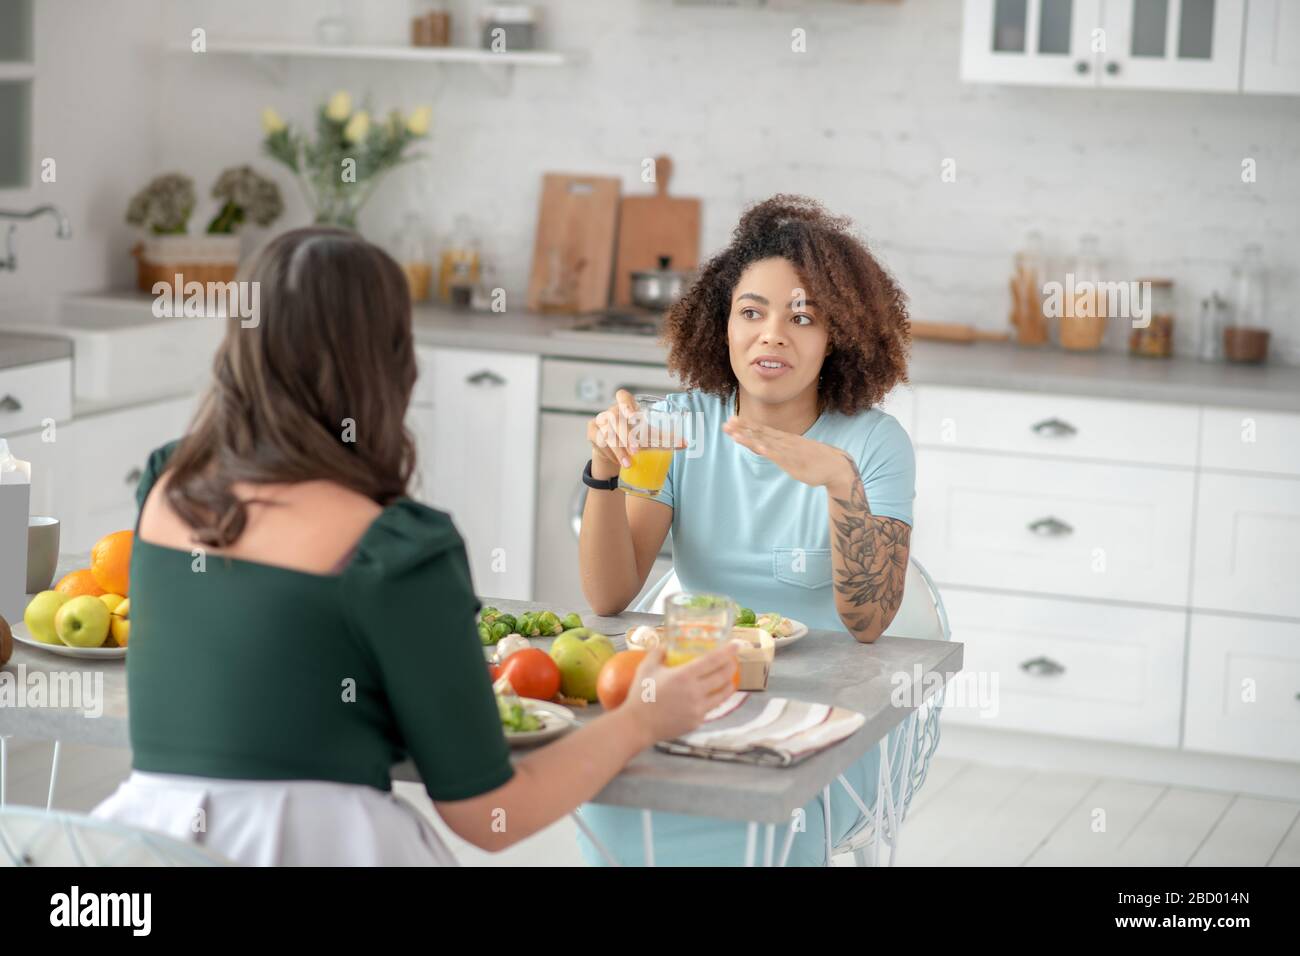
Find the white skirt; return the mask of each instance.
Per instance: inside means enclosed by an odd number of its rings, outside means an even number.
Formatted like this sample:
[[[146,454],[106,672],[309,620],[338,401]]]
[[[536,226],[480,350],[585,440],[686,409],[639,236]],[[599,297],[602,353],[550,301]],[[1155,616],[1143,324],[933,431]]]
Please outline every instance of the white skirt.
[[[92,816],[157,832],[204,847],[240,865],[273,866],[455,866],[458,862],[427,821],[408,803],[394,795],[365,786],[321,781],[250,781],[140,772],[136,770],[113,794],[92,811]]]

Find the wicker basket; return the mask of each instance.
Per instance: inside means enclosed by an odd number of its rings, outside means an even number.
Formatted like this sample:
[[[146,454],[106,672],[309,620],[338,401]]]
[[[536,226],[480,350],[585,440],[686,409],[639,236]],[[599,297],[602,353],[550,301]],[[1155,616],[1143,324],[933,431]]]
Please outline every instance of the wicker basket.
[[[240,255],[240,241],[238,236],[160,236],[147,239],[133,248],[132,255],[137,259],[137,284],[140,291],[151,292],[157,282],[173,285],[179,275],[181,284],[192,282],[206,283],[213,282],[223,283],[233,281],[237,273]]]

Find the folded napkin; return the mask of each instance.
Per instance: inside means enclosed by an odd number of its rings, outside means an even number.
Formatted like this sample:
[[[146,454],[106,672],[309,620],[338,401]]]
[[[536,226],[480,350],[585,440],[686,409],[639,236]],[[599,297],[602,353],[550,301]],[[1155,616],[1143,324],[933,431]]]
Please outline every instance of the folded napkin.
[[[738,693],[711,712],[705,727],[683,737],[658,743],[656,748],[672,754],[742,762],[771,766],[791,766],[819,751],[846,739],[865,723],[865,717],[857,712],[842,708],[782,698],[769,698],[759,712],[737,713],[749,695]],[[728,726],[710,726],[720,722]]]

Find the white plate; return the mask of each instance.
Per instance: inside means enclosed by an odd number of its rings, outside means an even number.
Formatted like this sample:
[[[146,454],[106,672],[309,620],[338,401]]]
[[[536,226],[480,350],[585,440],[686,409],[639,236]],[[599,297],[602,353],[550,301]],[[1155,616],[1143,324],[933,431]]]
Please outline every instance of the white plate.
[[[77,648],[61,644],[57,645],[47,644],[36,640],[30,633],[25,623],[20,622],[11,627],[14,640],[27,645],[57,655],[75,658],[107,660],[125,658],[128,648],[118,647]]]
[[[552,702],[528,698],[519,698],[525,711],[536,715],[542,723],[541,728],[535,731],[519,732],[505,730],[505,736],[511,746],[530,746],[548,741],[561,736],[577,725],[577,720],[572,711],[563,706]]]

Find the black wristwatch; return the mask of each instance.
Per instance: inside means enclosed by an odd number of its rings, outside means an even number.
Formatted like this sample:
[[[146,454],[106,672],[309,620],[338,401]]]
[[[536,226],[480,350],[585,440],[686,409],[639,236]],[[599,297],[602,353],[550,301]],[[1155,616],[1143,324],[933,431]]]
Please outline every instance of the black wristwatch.
[[[600,490],[608,490],[612,491],[619,489],[619,480],[617,476],[607,479],[597,479],[593,477],[591,469],[593,461],[589,460],[584,468],[582,478],[584,483],[589,487]]]

